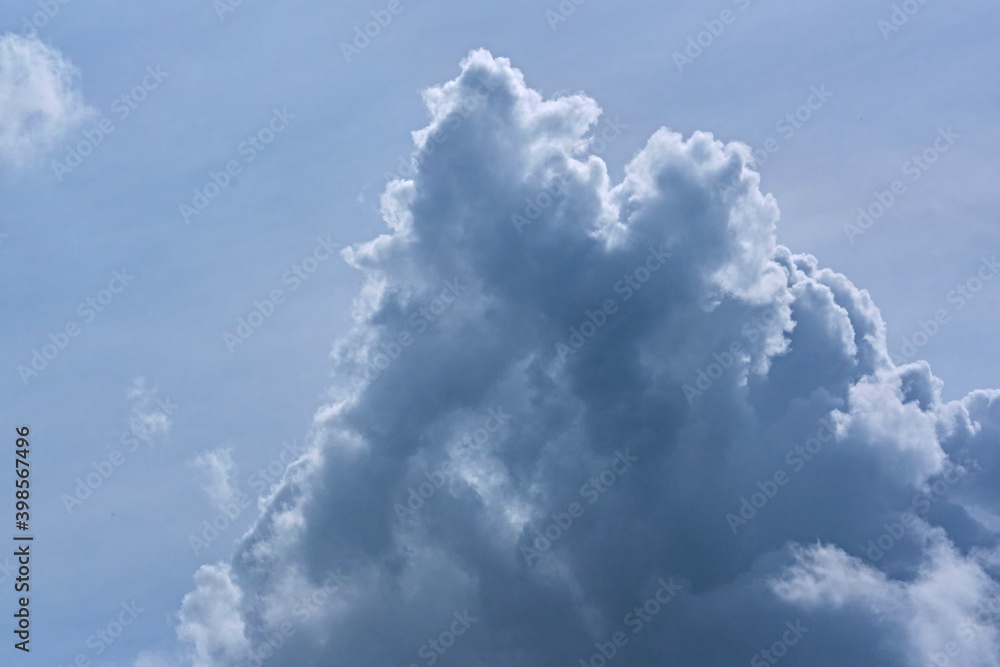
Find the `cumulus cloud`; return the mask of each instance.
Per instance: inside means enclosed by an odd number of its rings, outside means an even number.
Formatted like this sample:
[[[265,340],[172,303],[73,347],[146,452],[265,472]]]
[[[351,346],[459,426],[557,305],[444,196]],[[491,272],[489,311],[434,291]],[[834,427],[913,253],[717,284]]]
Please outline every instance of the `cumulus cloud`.
[[[201,567],[195,575],[196,590],[186,595],[183,601],[177,633],[180,639],[188,643],[193,649],[189,657],[192,667],[210,667],[221,664],[229,664],[246,652],[247,642],[244,632],[244,624],[239,615],[243,594],[231,580],[229,567],[224,565],[207,565]]]
[[[61,52],[41,41],[37,36],[25,37],[9,33],[0,36],[0,158],[12,169],[21,170],[35,166],[46,153],[57,145],[78,125],[94,115],[94,110],[85,103],[79,84],[79,71]]]
[[[699,131],[688,137],[660,128],[635,155],[617,184],[592,150],[601,108],[582,93],[545,99],[504,59],[476,50],[463,63],[458,78],[425,92],[431,123],[416,133],[411,177],[389,183],[381,200],[388,233],[345,251],[345,258],[365,276],[352,333],[334,348],[338,382],[317,414],[310,452],[290,467],[228,565],[204,566],[183,606],[180,635],[195,665],[431,665],[546,667],[559,664],[706,665],[928,665],[946,650],[952,665],[997,665],[1000,567],[1000,391],[976,391],[960,401],[942,402],[939,381],[924,361],[897,367],[886,352],[885,326],[876,304],[844,276],[776,243],[777,202],[760,191],[749,148]]]

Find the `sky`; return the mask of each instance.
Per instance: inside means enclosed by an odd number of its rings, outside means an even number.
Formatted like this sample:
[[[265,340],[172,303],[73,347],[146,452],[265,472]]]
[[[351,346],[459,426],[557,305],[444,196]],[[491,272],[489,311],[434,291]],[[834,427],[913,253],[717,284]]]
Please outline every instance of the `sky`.
[[[0,557],[6,664],[152,667],[264,665],[900,665],[1000,666],[1000,405],[998,175],[997,6],[984,0],[782,4],[751,0],[671,2],[344,3],[191,0],[154,4],[10,0],[0,11],[0,346],[0,429],[13,447],[21,427],[30,430],[31,653],[14,648],[16,556]],[[2,516],[15,536],[15,469],[9,470]]]

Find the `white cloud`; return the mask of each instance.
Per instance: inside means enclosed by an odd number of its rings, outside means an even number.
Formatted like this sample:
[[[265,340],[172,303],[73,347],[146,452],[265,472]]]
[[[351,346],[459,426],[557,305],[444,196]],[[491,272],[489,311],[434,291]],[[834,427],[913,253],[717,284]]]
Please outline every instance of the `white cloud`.
[[[817,546],[795,550],[796,563],[770,584],[779,597],[805,609],[827,609],[847,615],[856,614],[896,628],[907,641],[910,664],[923,666],[931,663],[933,654],[943,654],[949,644],[953,645],[951,658],[960,657],[960,662],[946,663],[990,667],[1000,666],[1000,635],[996,626],[1000,618],[1000,588],[979,563],[958,553],[940,530],[927,531],[927,557],[913,577],[906,580],[893,580],[880,571],[832,546]]]
[[[132,402],[132,406],[129,417],[129,423],[131,432],[144,441],[151,444],[157,440],[168,437],[172,424],[170,415],[174,406],[158,398],[158,392],[156,388],[147,387],[144,378],[139,377],[134,379],[128,390],[127,395]]]
[[[79,83],[79,71],[61,52],[41,41],[37,36],[25,37],[9,33],[0,36],[0,159],[17,171],[35,166],[46,153],[58,145],[76,127],[96,112],[85,104]]]
[[[200,452],[190,464],[199,476],[205,491],[214,506],[218,506],[229,503],[235,497],[235,491],[232,480],[235,468],[231,448]]]
[[[426,92],[431,124],[414,135],[420,159],[414,177],[389,183],[381,203],[389,232],[343,253],[366,277],[355,308],[356,330],[337,346],[335,400],[318,411],[312,451],[291,467],[225,570],[203,571],[192,600],[224,599],[217,609],[185,602],[183,636],[202,664],[235,665],[286,620],[298,630],[268,662],[275,665],[330,664],[424,664],[419,650],[465,610],[480,620],[441,656],[441,664],[537,667],[586,661],[668,577],[683,585],[680,593],[622,649],[622,665],[745,664],[798,616],[813,629],[781,664],[821,667],[849,664],[918,665],[964,621],[977,624],[963,654],[968,664],[991,665],[997,620],[975,615],[996,585],[998,534],[975,518],[1000,507],[1000,392],[976,392],[960,402],[942,403],[939,382],[923,362],[896,368],[886,351],[884,321],[868,294],[840,275],[776,243],[778,204],[761,190],[746,147],[699,131],[687,138],[664,128],[655,132],[614,185],[602,160],[586,151],[600,108],[582,94],[546,100],[505,60],[480,51],[469,54],[457,79]],[[340,567],[352,583],[326,596],[320,613],[303,614],[310,590]],[[623,449],[637,458],[624,475],[603,476]],[[484,439],[475,435],[498,407],[511,417]],[[417,504],[413,520],[400,522],[397,505]],[[749,513],[735,534],[726,516]],[[537,565],[523,557],[528,546],[543,553]],[[882,555],[866,556],[869,541]]]
[[[239,611],[244,596],[238,586],[231,579],[229,565],[219,564],[215,565],[203,565],[195,574],[196,590],[185,596],[180,613],[180,623],[177,629],[178,637],[192,646],[193,652],[190,656],[190,664],[194,667],[213,667],[230,663],[246,651],[248,644],[244,633],[245,627]]]

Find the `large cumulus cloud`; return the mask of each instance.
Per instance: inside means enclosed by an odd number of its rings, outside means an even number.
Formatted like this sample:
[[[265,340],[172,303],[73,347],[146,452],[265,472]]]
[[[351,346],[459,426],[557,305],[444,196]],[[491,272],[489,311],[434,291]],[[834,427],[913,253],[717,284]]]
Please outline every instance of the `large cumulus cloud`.
[[[180,629],[188,661],[205,665],[284,665],[426,665],[548,667],[556,665],[801,665],[998,665],[1000,392],[982,391],[948,404],[940,399],[941,384],[923,361],[897,367],[887,355],[884,324],[875,303],[847,278],[775,243],[778,204],[762,192],[746,145],[661,129],[635,154],[617,185],[593,150],[601,109],[583,94],[544,99],[508,61],[480,50],[469,55],[456,79],[425,93],[431,124],[417,133],[409,177],[388,183],[381,204],[388,232],[344,254],[367,278],[356,304],[356,328],[334,351],[338,380],[317,416],[312,447],[262,502],[262,514],[229,564],[205,566],[184,605]]]

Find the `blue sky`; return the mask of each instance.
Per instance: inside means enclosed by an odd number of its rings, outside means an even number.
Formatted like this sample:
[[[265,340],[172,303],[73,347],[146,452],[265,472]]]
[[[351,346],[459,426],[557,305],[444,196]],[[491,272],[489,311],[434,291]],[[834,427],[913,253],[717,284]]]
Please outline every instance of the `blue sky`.
[[[820,2],[796,7],[758,1],[265,4],[201,0],[146,6],[127,2],[6,2],[0,20],[0,296],[8,324],[3,328],[0,424],[34,432],[36,590],[32,655],[24,664],[70,664],[84,654],[94,665],[243,664],[233,657],[241,648],[204,639],[197,628],[214,628],[200,599],[234,599],[248,628],[267,626],[245,610],[254,593],[273,601],[295,587],[256,582],[246,554],[282,552],[272,575],[307,570],[316,585],[327,567],[356,565],[355,583],[392,566],[372,556],[379,532],[330,518],[356,511],[358,525],[370,519],[362,492],[390,494],[386,472],[350,473],[330,462],[358,439],[374,448],[379,425],[458,410],[445,422],[411,424],[415,444],[384,444],[386,471],[405,461],[432,470],[437,455],[424,441],[472,429],[491,407],[521,404],[515,381],[499,371],[535,316],[575,322],[604,297],[601,280],[634,259],[624,229],[602,228],[606,256],[572,233],[574,217],[659,189],[693,220],[722,175],[672,165],[755,156],[761,193],[732,206],[746,226],[678,229],[656,241],[678,245],[670,280],[615,335],[640,336],[655,351],[639,358],[670,370],[677,392],[714,352],[744,338],[738,326],[754,308],[777,305],[778,321],[759,340],[770,342],[747,355],[757,426],[790,405],[810,415],[755,430],[745,453],[724,460],[766,470],[765,438],[795,438],[816,411],[841,410],[845,453],[853,440],[881,442],[857,410],[869,405],[882,432],[923,443],[906,408],[893,417],[869,381],[894,367],[925,358],[931,369],[896,374],[933,395],[940,441],[913,458],[884,464],[913,488],[970,460],[949,447],[960,401],[970,420],[997,420],[995,399],[976,418],[970,391],[997,387],[999,280],[990,280],[997,251],[998,96],[992,81],[999,54],[993,34],[1000,9],[985,1],[911,3]],[[580,158],[579,134],[613,124],[607,145],[584,148],[606,166],[608,186],[567,190],[578,208],[559,209],[560,223],[544,239],[536,226],[510,240],[452,221],[548,187],[544,173],[568,154]],[[508,452],[549,434],[549,448],[574,431],[555,427],[576,405],[630,395],[625,348],[610,348],[554,383],[545,413],[501,431]],[[553,460],[504,460],[524,496],[505,510],[513,517],[568,504],[555,490],[615,457],[600,447]],[[643,415],[579,414],[580,437],[589,442],[659,427],[676,438],[708,437],[714,422],[707,407],[660,407],[668,425]],[[702,598],[689,618],[713,618],[727,597],[749,598],[721,585],[771,571],[749,556],[709,573],[663,545],[678,580]],[[352,396],[350,365],[407,330],[427,367],[405,360]],[[803,312],[828,323],[849,312],[856,334],[872,309],[857,290],[866,290],[885,324],[885,339],[872,363],[860,341],[836,349]],[[422,163],[411,190],[385,187],[415,150],[413,133],[448,118],[454,132]],[[459,100],[474,100],[464,84],[422,92],[480,70],[460,63],[475,49],[488,49],[499,92],[460,115]],[[805,518],[788,515],[747,554],[823,539],[856,554]],[[473,302],[455,294],[425,338],[409,315],[442,294],[445,279],[471,281],[490,290]],[[995,530],[988,489],[991,436],[967,434],[985,469],[963,509],[982,524],[976,531]],[[549,664],[556,654],[525,636],[522,656],[444,656],[454,664]],[[561,101],[522,126],[502,115],[504,95]],[[393,615],[359,603],[341,616],[309,620],[332,633]],[[949,528],[961,567],[994,543],[965,524]],[[144,611],[98,656],[94,637],[134,600]],[[597,578],[598,563],[577,563],[581,587],[596,619],[619,604],[582,583]],[[211,543],[192,548],[192,536],[236,502],[235,518]],[[828,474],[852,489],[871,461],[846,455]],[[656,132],[663,126],[689,140],[697,130],[748,149],[679,143]],[[306,664],[323,652],[304,640],[271,664]],[[294,558],[264,537],[302,522]],[[81,480],[119,465],[78,505],[66,506]],[[685,493],[646,516],[683,530],[671,507],[693,501]],[[636,649],[633,665],[675,655],[653,644]],[[734,411],[739,382],[713,398],[716,410]],[[45,345],[66,343],[32,374],[24,370]],[[555,161],[518,171],[528,147]],[[315,534],[359,531],[356,541],[326,543]],[[795,359],[779,342],[800,320]],[[797,569],[774,595],[792,605]],[[745,486],[722,474],[718,482],[738,502]],[[382,20],[370,42],[354,41],[368,22]],[[807,270],[808,260],[788,260],[774,242],[819,262]],[[281,519],[282,503],[301,503],[299,519]],[[918,664],[911,655],[882,655],[883,664]],[[355,654],[394,661],[363,641]],[[518,607],[494,600],[495,622]],[[774,286],[774,270],[789,275],[786,295]],[[67,151],[92,151],[67,171]],[[272,497],[260,469],[276,481],[286,477]],[[761,647],[768,628],[744,630]],[[859,209],[878,213],[858,232]],[[713,536],[690,539],[712,554]],[[839,564],[837,553],[801,556]],[[583,635],[564,629],[553,646]],[[683,331],[702,331],[703,351]],[[649,497],[637,475],[634,501]]]

